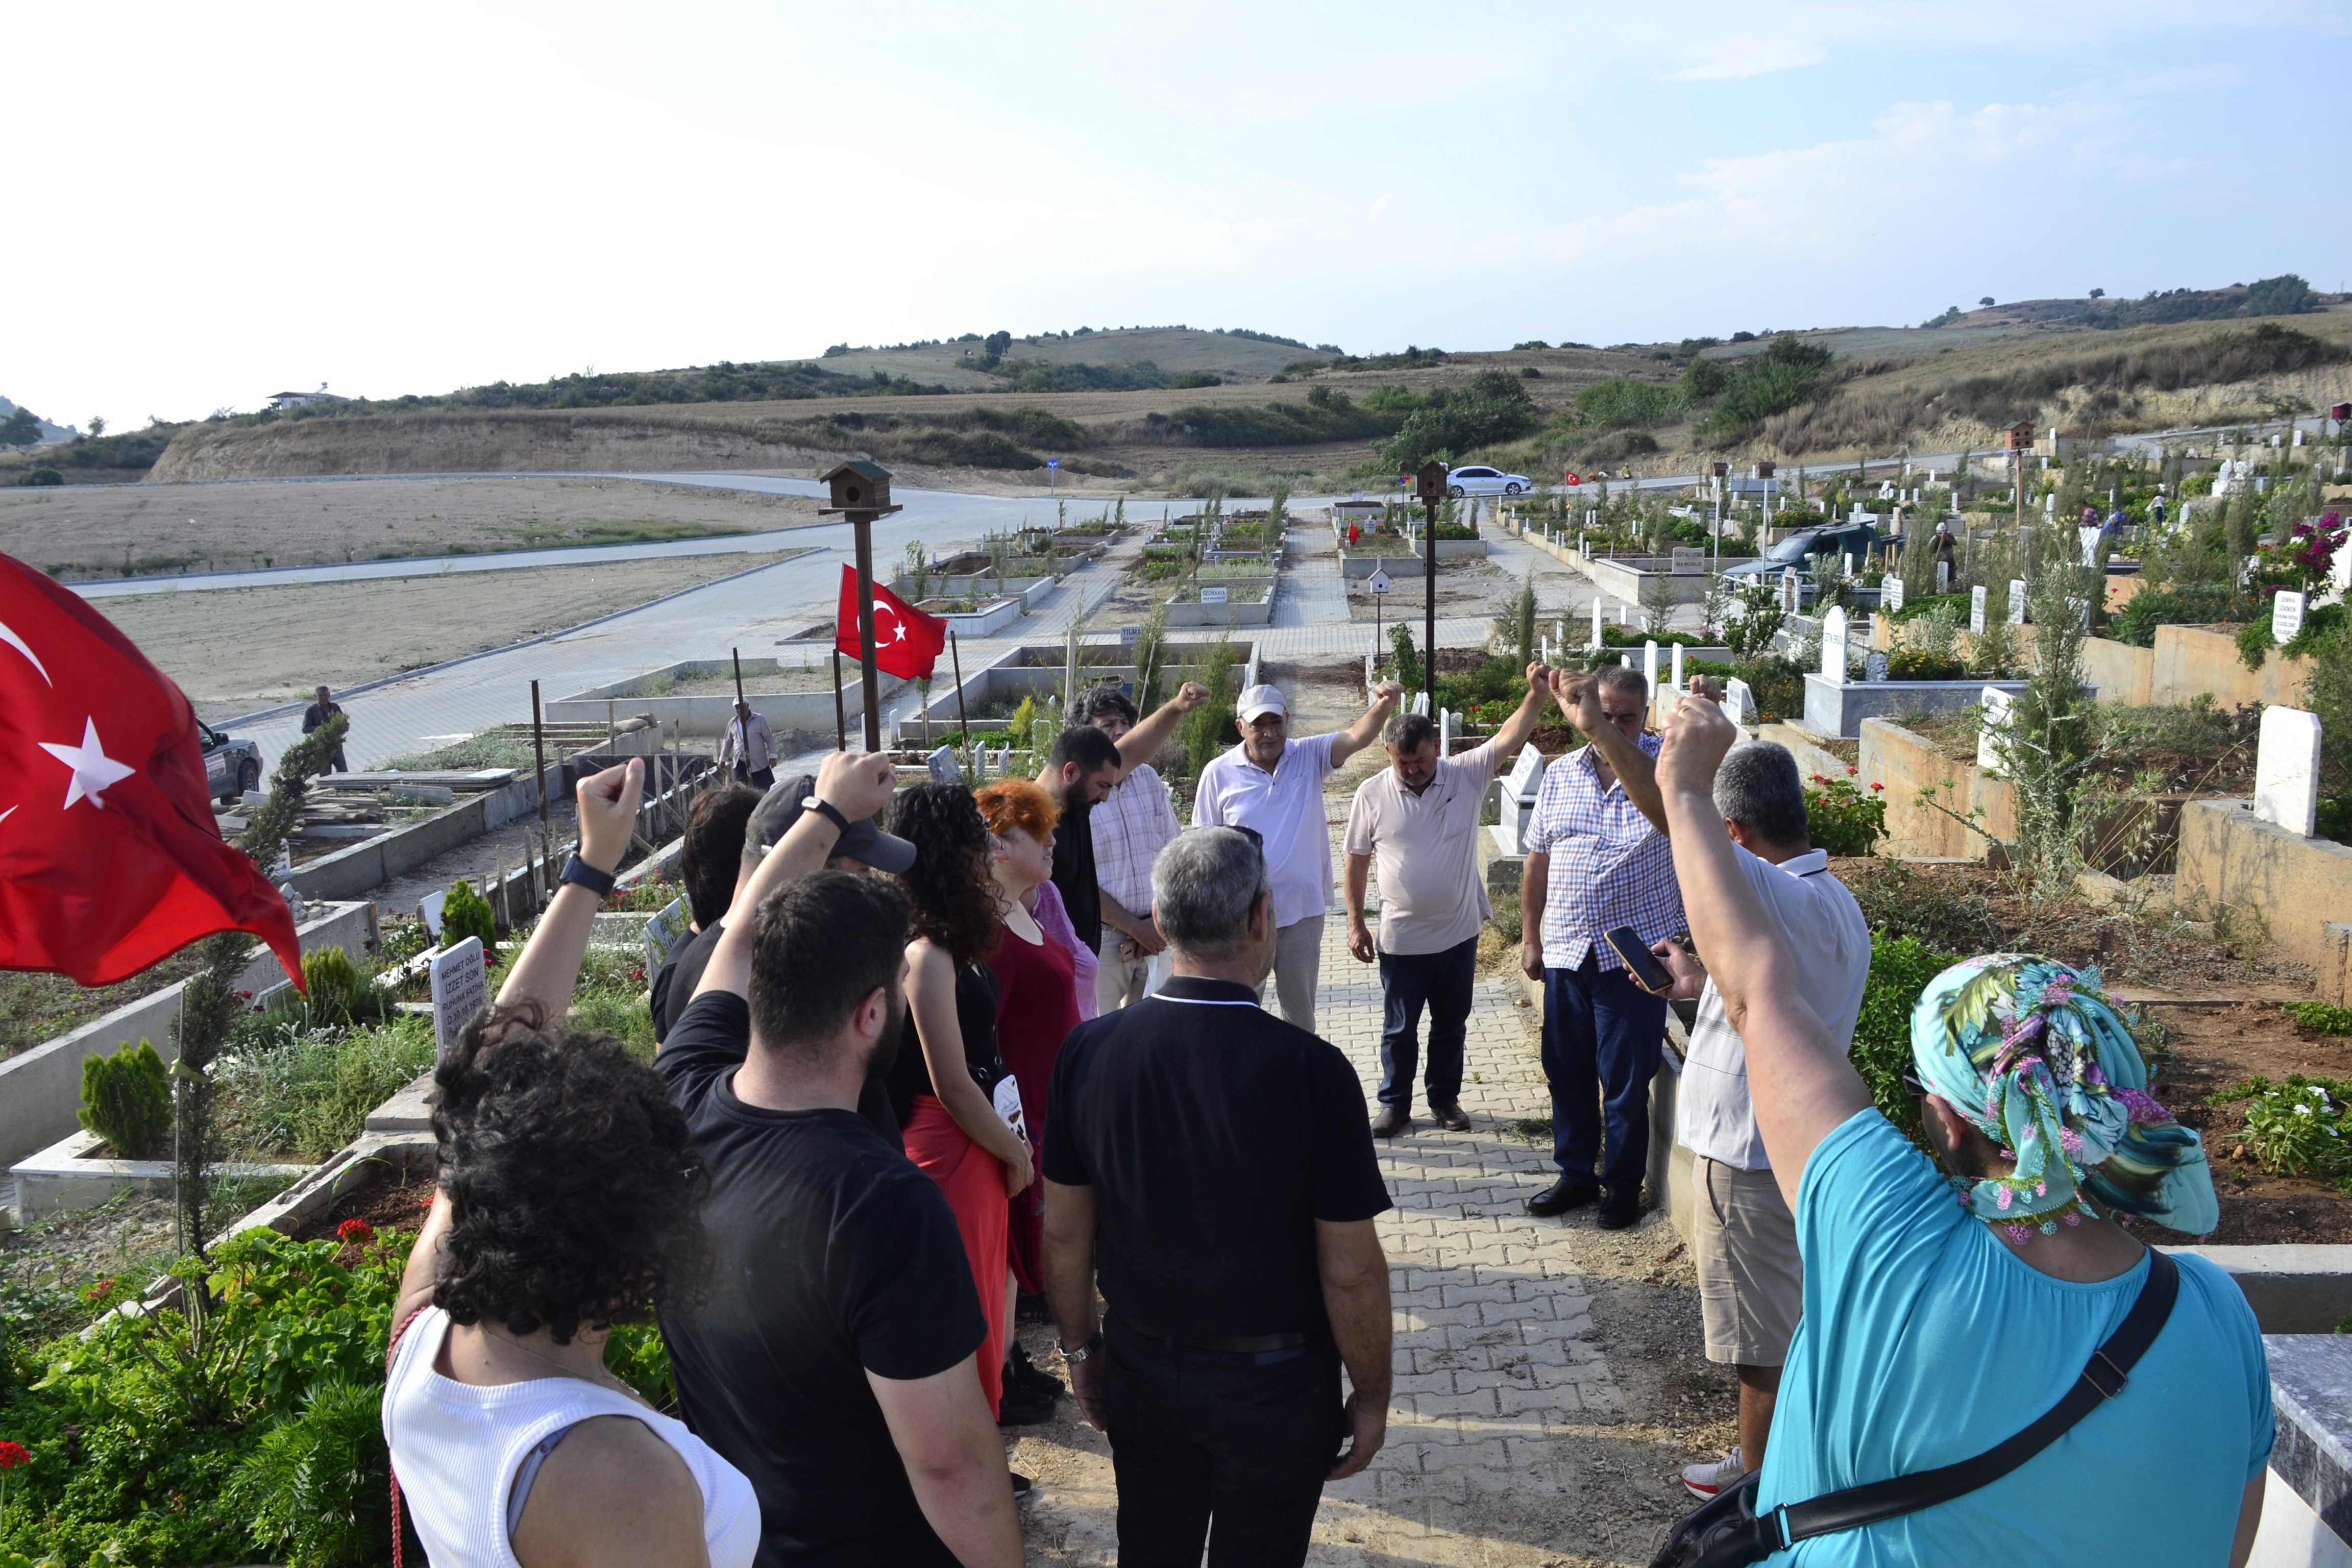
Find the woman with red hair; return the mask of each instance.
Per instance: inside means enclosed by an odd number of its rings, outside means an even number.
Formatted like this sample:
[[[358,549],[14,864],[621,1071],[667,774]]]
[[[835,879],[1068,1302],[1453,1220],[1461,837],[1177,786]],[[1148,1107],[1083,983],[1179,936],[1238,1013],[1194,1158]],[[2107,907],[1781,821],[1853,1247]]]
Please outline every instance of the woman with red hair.
[[[1030,780],[1001,780],[980,790],[974,797],[992,836],[992,869],[1000,895],[1003,931],[997,951],[989,962],[1000,987],[997,1030],[1003,1060],[1017,1080],[1026,1130],[1033,1145],[1042,1148],[1048,1084],[1063,1040],[1079,1022],[1073,959],[1067,950],[1049,935],[1031,910],[1030,900],[1050,879],[1057,805],[1045,790]],[[1035,1184],[1012,1199],[1011,1266],[1022,1289],[1042,1295],[1042,1187]]]

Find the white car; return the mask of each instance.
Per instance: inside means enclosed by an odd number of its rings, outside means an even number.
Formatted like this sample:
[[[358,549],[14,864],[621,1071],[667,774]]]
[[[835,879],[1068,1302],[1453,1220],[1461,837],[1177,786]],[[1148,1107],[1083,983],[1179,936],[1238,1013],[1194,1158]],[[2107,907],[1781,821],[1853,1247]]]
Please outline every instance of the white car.
[[[1486,495],[1517,496],[1528,490],[1532,483],[1527,476],[1505,473],[1491,467],[1473,465],[1452,469],[1448,479],[1448,493],[1455,497]]]

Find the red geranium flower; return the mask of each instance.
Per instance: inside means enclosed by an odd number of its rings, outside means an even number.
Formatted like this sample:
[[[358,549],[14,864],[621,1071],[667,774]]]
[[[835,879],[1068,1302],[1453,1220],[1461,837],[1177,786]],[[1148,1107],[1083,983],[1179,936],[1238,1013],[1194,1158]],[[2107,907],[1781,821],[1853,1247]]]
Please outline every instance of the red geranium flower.
[[[97,1281],[86,1288],[82,1294],[85,1301],[94,1304],[103,1301],[115,1289],[116,1280],[110,1278]]]
[[[336,1230],[339,1241],[349,1243],[362,1243],[372,1238],[373,1235],[373,1227],[363,1218],[352,1217],[341,1222]]]
[[[12,1441],[0,1440],[0,1469],[9,1469],[29,1463],[31,1458],[29,1451],[21,1444]]]

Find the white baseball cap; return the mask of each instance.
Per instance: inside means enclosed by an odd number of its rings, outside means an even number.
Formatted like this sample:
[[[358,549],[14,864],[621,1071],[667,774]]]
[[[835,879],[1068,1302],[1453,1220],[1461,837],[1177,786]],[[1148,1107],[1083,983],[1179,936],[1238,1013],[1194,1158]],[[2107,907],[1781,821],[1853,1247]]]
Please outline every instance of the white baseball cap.
[[[1286,715],[1286,705],[1277,688],[1268,684],[1260,684],[1245,689],[1240,697],[1237,708],[1237,717],[1241,722],[1247,723],[1265,713]]]

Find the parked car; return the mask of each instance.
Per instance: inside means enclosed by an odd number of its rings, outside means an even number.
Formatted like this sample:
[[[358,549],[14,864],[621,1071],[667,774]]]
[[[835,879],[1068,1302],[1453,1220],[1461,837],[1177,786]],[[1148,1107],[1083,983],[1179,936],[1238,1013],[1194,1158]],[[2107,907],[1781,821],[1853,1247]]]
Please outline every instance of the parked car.
[[[1448,493],[1454,497],[1496,495],[1517,496],[1529,489],[1531,482],[1527,476],[1505,473],[1491,467],[1472,465],[1452,469],[1448,481]]]
[[[1762,556],[1726,568],[1725,576],[1777,578],[1789,568],[1809,574],[1813,556],[1853,556],[1859,570],[1864,559],[1895,543],[1893,536],[1878,534],[1868,523],[1823,523],[1796,531],[1769,548]]]
[[[258,789],[263,772],[259,745],[251,740],[228,736],[198,721],[207,780],[214,800],[233,804],[245,793]]]

